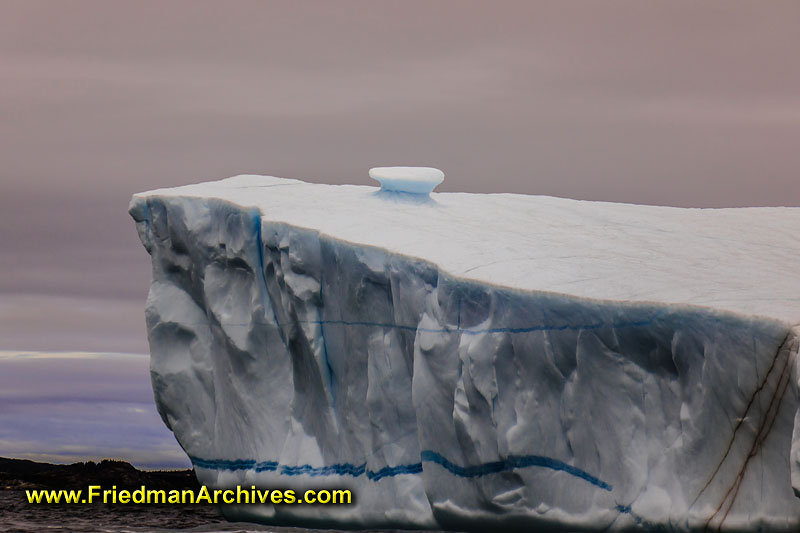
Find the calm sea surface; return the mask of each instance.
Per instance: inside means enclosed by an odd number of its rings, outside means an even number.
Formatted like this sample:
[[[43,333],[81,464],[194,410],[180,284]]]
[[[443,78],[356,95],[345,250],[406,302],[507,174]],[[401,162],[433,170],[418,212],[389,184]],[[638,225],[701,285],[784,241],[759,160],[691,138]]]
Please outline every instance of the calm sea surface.
[[[74,505],[33,505],[27,503],[24,491],[0,491],[0,532],[37,532],[135,533],[144,532],[218,532],[233,533],[238,532],[315,533],[334,532],[329,530],[264,526],[247,523],[229,523],[219,515],[214,506],[168,506]]]

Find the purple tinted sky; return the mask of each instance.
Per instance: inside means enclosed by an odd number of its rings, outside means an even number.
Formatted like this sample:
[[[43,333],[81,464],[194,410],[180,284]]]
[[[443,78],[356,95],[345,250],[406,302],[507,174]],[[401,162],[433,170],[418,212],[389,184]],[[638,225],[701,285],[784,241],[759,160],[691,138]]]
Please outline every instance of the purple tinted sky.
[[[800,205],[800,69],[796,68],[800,39],[800,2],[505,2],[429,1],[247,2],[158,1],[116,2],[4,0],[0,14],[0,349],[147,351],[142,312],[151,270],[126,211],[130,195],[137,191],[255,172],[333,183],[368,183],[367,168],[387,164],[433,165],[447,172],[443,191],[507,191],[615,201],[688,206]]]
[[[66,463],[107,458],[126,459],[141,468],[190,468],[188,459],[160,418],[154,405],[148,370],[149,358],[141,355],[65,353],[58,354],[0,352],[0,455],[41,461]]]

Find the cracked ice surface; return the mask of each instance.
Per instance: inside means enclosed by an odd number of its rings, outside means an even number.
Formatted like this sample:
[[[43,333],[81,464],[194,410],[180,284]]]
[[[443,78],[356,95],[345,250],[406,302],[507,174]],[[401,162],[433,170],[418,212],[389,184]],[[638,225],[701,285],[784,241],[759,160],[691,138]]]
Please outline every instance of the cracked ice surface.
[[[130,207],[142,241],[153,258],[153,280],[146,310],[154,391],[159,411],[195,464],[200,480],[212,486],[251,485],[291,488],[349,487],[355,492],[356,506],[229,506],[224,511],[231,518],[282,524],[473,529],[544,526],[589,529],[649,528],[798,529],[800,504],[791,487],[800,488],[800,433],[793,435],[798,407],[797,356],[800,335],[799,208],[685,209],[588,202],[534,196],[431,193],[429,203],[409,202],[371,187],[316,185],[264,176],[239,176],[223,181],[137,194]]]

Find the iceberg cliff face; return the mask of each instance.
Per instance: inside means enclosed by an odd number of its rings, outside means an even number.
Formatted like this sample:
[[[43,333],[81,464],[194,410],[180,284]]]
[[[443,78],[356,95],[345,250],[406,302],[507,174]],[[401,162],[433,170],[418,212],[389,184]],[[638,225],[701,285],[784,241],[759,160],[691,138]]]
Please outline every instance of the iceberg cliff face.
[[[153,280],[146,311],[155,399],[162,417],[191,458],[201,482],[216,487],[253,484],[277,488],[351,487],[355,506],[245,505],[224,508],[230,518],[285,524],[472,529],[539,526],[590,529],[650,528],[797,529],[800,525],[800,445],[797,357],[800,346],[800,276],[796,267],[800,243],[800,208],[695,210],[598,203],[516,195],[432,194],[429,202],[415,202],[368,187],[315,185],[263,176],[239,176],[225,181],[136,194],[129,209],[153,262]]]

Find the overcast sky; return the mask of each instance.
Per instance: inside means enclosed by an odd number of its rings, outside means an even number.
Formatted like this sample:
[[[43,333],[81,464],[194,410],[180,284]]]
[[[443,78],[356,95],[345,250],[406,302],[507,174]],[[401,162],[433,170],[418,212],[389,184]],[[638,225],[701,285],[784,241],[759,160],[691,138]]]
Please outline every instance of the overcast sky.
[[[209,180],[244,173],[263,173],[317,182],[369,184],[368,168],[398,164],[439,166],[447,175],[441,191],[514,192],[613,201],[683,206],[800,205],[800,68],[800,2],[509,2],[425,1],[249,2],[152,1],[120,2],[0,0],[0,335],[0,349],[147,352],[143,311],[150,275],[149,260],[125,211],[132,192]]]
[[[141,469],[191,468],[189,460],[157,413],[149,378],[149,358],[141,355],[82,353],[19,353],[0,350],[0,456],[30,459],[38,461],[64,463],[111,458],[128,460]]]

